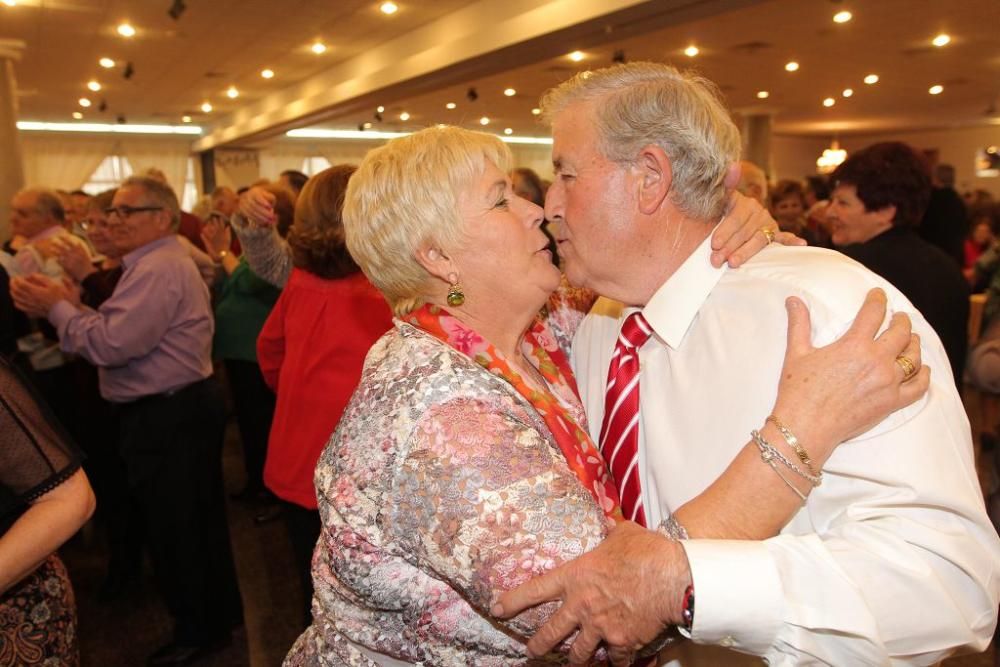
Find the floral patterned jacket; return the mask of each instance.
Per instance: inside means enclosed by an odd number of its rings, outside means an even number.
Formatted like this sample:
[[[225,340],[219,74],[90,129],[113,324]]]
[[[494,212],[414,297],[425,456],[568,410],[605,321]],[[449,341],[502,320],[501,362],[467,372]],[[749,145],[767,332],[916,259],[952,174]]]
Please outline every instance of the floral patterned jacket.
[[[360,383],[318,464],[315,480],[323,527],[313,560],[313,623],[291,649],[284,665],[374,665],[382,654],[417,665],[544,665],[565,663],[562,654],[531,660],[525,654],[525,641],[556,608],[551,603],[528,611],[508,622],[490,618],[488,611],[500,594],[597,546],[607,533],[607,518],[570,470],[540,416],[507,382],[483,369],[473,359],[409,324],[396,320],[395,325],[369,352]],[[546,323],[565,350],[589,303],[585,295],[559,292]],[[585,429],[584,411],[575,396],[558,395]]]

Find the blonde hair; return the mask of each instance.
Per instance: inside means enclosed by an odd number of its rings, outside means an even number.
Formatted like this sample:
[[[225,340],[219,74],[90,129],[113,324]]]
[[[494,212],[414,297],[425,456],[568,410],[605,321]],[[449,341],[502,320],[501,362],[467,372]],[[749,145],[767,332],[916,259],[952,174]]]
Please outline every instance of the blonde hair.
[[[416,260],[417,248],[428,242],[443,248],[454,248],[460,241],[464,224],[458,210],[458,196],[481,176],[490,162],[505,174],[511,170],[512,159],[509,149],[495,136],[454,127],[434,127],[394,140],[369,152],[348,184],[343,213],[347,247],[368,278],[382,293],[396,314],[401,315],[423,304],[428,296],[429,274]]]
[[[635,62],[581,73],[546,93],[541,102],[542,115],[550,122],[561,112],[574,104],[593,102],[593,117],[599,140],[599,149],[607,159],[624,164],[632,162],[643,146],[653,144],[662,148],[670,159],[672,171],[671,199],[680,210],[699,220],[715,220],[724,213],[726,198],[724,182],[729,166],[739,158],[740,146],[739,133],[722,103],[720,94],[714,83],[690,71],[683,72],[668,65],[649,62]]]

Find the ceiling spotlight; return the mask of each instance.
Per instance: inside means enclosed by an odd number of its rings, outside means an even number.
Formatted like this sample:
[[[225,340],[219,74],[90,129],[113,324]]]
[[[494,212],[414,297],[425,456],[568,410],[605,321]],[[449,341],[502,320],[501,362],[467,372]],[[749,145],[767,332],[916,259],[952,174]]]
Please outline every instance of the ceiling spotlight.
[[[260,73],[261,77],[265,79],[272,79],[275,75],[274,71],[270,69],[263,69]]]
[[[95,80],[92,80],[87,83],[87,88],[92,91],[96,92],[101,90],[101,84]]]
[[[800,66],[798,62],[795,61],[791,61],[785,64],[785,70],[789,72],[794,72],[799,70]]]
[[[533,115],[537,116],[541,114],[541,109],[536,107],[531,110],[532,115]]]
[[[77,111],[78,112],[73,112],[72,117],[76,120],[80,120],[84,117],[82,113]]]
[[[385,107],[381,105],[380,105],[376,107],[376,112],[380,114],[385,112]]]
[[[106,57],[102,57],[99,61],[99,65],[105,69],[109,69],[114,67],[116,63],[113,59]]]
[[[830,97],[823,99],[823,106],[826,107],[831,107],[835,105],[836,101],[834,98]]]
[[[398,7],[395,3],[391,2],[385,2],[381,4],[380,9],[381,12],[387,15],[392,15],[398,11]]]
[[[757,98],[760,99],[767,99],[769,96],[769,92],[765,90],[761,90],[756,93]]]
[[[311,47],[312,53],[319,55],[324,53],[327,49],[326,45],[319,41],[316,41]]]
[[[508,88],[503,91],[504,96],[511,97],[516,95],[516,90],[512,88]]]
[[[116,122],[119,124],[126,124],[127,122],[126,116],[123,114],[118,114],[116,118]]]
[[[619,49],[613,52],[612,62],[618,64],[622,64],[626,63],[626,56],[624,50]]]
[[[239,95],[239,90],[234,86],[230,86],[226,91],[226,95],[231,99],[236,99]]]
[[[455,102],[450,102],[445,105],[446,109],[450,110],[454,110],[457,106]]]
[[[585,58],[585,54],[581,51],[574,51],[568,54],[569,59],[575,62],[580,62]]]
[[[837,13],[833,16],[833,22],[840,24],[848,22],[852,19],[852,12],[844,10]]]
[[[842,91],[842,97],[847,98],[851,97],[854,93],[853,89],[849,88],[847,88]]]
[[[490,119],[489,118],[484,116],[479,119],[479,123],[484,126],[488,125],[490,123]]]
[[[131,78],[134,74],[134,68],[132,62],[127,62],[125,67],[122,73],[123,77],[127,80]]]
[[[950,43],[951,39],[949,35],[943,33],[933,37],[932,44],[937,47],[942,47]]]
[[[192,118],[188,115],[184,115],[181,119],[183,123],[190,123],[192,122]]]
[[[97,107],[98,111],[102,113],[106,111],[108,107],[107,103],[105,99],[102,99]]]
[[[129,38],[133,37],[136,33],[135,28],[126,22],[117,26],[117,30],[118,34],[124,37]]]
[[[89,99],[84,97],[85,98],[80,98],[78,101],[79,105],[85,108],[89,108],[92,104],[90,100]]]
[[[684,54],[689,57],[694,57],[698,55],[700,51],[697,46],[691,45],[684,49]]]
[[[5,6],[10,7],[15,7],[17,3],[16,4],[16,0],[0,0]]]
[[[362,128],[366,130],[372,128],[373,124],[370,122],[365,122],[362,124]]]
[[[174,20],[178,20],[187,8],[183,0],[174,0],[167,12],[168,16]]]
[[[201,105],[201,111],[205,113],[209,113],[213,111],[213,107],[210,102],[206,101]]]
[[[382,112],[376,112],[373,117],[375,121],[380,123],[383,122],[383,117],[381,113]],[[384,107],[379,107],[379,108],[384,110]]]
[[[505,128],[504,130],[504,134],[509,136],[513,134],[513,132],[512,128]]]
[[[943,93],[943,86],[939,85],[935,85],[930,87],[928,91],[930,95],[937,95]]]
[[[364,123],[360,123],[357,125],[357,129],[359,132],[363,132],[366,128]]]
[[[869,85],[873,85],[879,81],[879,76],[875,74],[870,74],[865,76],[863,80],[865,84]]]
[[[399,120],[404,121],[404,122],[409,120],[411,116],[408,112],[404,111],[399,114]]]
[[[477,91],[475,87],[470,87],[466,93],[466,97],[469,102],[473,102],[477,101],[479,96]]]

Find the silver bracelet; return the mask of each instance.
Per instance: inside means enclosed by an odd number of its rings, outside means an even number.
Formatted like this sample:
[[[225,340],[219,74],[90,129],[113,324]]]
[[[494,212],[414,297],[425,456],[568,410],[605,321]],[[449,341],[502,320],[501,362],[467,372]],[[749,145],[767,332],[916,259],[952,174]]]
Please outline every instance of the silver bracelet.
[[[819,486],[822,482],[822,473],[814,475],[804,470],[792,462],[779,451],[775,448],[756,430],[751,430],[751,436],[760,450],[763,460],[777,459],[789,469],[810,482],[814,487]]]
[[[780,470],[778,466],[771,457],[766,457],[764,452],[762,451],[761,456],[762,460],[767,463],[782,480],[795,494],[799,496],[804,505],[807,499],[807,498]]]
[[[686,530],[680,522],[676,519],[674,515],[670,515],[660,523],[660,531],[672,540],[677,541],[690,539]]]

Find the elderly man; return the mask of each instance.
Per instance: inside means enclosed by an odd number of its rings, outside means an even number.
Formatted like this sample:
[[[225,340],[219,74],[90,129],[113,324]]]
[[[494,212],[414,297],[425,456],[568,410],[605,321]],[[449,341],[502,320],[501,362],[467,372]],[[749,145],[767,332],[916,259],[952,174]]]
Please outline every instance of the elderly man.
[[[59,333],[62,350],[81,355],[99,368],[101,396],[120,406],[121,446],[129,481],[142,506],[153,564],[160,588],[175,623],[173,640],[149,657],[151,665],[183,664],[228,644],[232,628],[243,620],[224,507],[221,468],[224,410],[221,389],[213,377],[210,353],[214,328],[209,293],[186,249],[175,235],[180,213],[176,197],[169,187],[151,178],[130,178],[116,191],[108,215],[111,238],[125,268],[112,296],[95,311],[78,306],[65,285],[35,277],[13,282],[12,294],[22,308],[46,314]]]
[[[532,653],[543,653],[579,627],[570,657],[582,663],[603,639],[616,664],[626,664],[635,650],[673,624],[699,644],[715,644],[765,658],[772,664],[931,664],[959,648],[983,650],[993,634],[1000,595],[1000,540],[987,519],[974,467],[969,427],[937,336],[897,289],[844,256],[823,249],[770,246],[737,270],[710,266],[710,235],[723,210],[725,169],[738,157],[739,137],[711,82],[663,65],[635,62],[576,77],[548,94],[542,104],[552,123],[556,179],[547,196],[546,217],[559,224],[557,240],[570,279],[605,295],[582,325],[574,345],[574,362],[591,429],[616,475],[626,516],[645,518],[646,531],[627,521],[594,551],[503,596],[493,612],[506,616],[544,600],[562,599],[563,605],[528,645]],[[837,449],[820,472],[807,455],[817,424],[783,423],[781,413],[769,417],[785,346],[786,297],[796,295],[808,303],[816,344],[828,343],[849,326],[866,291],[881,286],[892,311],[908,313],[922,342],[921,357],[937,373],[927,396]],[[741,534],[737,523],[688,536],[669,513],[703,491],[737,455],[749,432],[760,450],[761,461],[785,482],[788,498],[802,497],[803,507],[776,537],[762,541],[713,539]],[[691,644],[683,664],[731,664],[729,658],[708,658]],[[634,419],[622,418],[622,407],[635,400],[641,411]],[[904,378],[914,369],[905,357],[898,360]],[[711,408],[729,406],[724,415]]]

